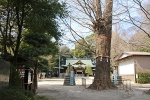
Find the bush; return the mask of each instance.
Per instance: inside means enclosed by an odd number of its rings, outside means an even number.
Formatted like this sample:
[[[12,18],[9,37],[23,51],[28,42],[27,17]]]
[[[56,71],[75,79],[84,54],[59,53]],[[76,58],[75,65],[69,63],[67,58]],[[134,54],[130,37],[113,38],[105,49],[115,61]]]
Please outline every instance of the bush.
[[[150,83],[150,73],[144,73],[138,72],[138,83],[147,84],[145,83]]]
[[[92,69],[90,65],[88,65],[85,70],[85,72],[87,75],[91,75],[93,73]]]
[[[24,88],[18,87],[6,87],[2,89],[0,89],[0,100],[49,100],[47,97],[43,96],[38,96],[37,94],[37,96],[31,91],[25,90]]]
[[[24,88],[12,87],[8,87],[10,88],[4,88],[0,90],[0,100],[35,100],[35,96],[34,96],[33,92],[26,90],[22,89]]]
[[[28,100],[27,96],[26,96],[21,92],[17,91],[13,89],[5,89],[7,90],[0,91],[0,100]]]
[[[49,100],[47,97],[43,96],[36,96],[36,100]]]

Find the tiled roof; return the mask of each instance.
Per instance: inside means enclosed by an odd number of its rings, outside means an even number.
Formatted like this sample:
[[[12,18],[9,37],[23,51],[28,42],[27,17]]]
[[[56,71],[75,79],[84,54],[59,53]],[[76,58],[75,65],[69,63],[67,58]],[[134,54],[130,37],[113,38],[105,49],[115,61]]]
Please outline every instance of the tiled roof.
[[[148,52],[126,52],[122,53],[122,54],[118,60],[115,61],[119,61],[119,60],[127,58],[133,56],[150,56],[150,53]]]
[[[67,66],[69,63],[75,67],[78,67],[79,65],[75,65],[75,63],[76,63],[80,61],[83,63],[83,65],[81,65],[82,67],[88,66],[88,65],[92,67],[94,67],[95,65],[93,65],[91,59],[66,59],[66,65],[63,66]],[[84,65],[85,64],[85,65]]]

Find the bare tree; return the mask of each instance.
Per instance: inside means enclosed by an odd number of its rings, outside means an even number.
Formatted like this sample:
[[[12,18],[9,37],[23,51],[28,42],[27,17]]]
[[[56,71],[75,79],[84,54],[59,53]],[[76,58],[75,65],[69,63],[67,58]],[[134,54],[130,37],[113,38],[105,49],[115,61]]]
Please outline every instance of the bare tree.
[[[94,33],[95,37],[96,45],[95,55],[96,65],[96,70],[94,79],[93,83],[89,86],[89,88],[96,89],[98,88],[103,90],[104,89],[108,89],[113,88],[115,87],[110,78],[110,53],[111,43],[112,25],[112,16],[113,0],[105,0],[105,4],[103,1],[104,0],[72,0],[71,5],[69,5],[75,8],[77,12],[76,13],[74,12],[72,13],[76,16],[72,16],[70,13],[69,17],[72,18],[73,21],[77,23],[83,27],[90,29]],[[70,30],[72,30],[72,28],[73,27],[69,26]],[[80,37],[82,35],[80,34],[76,34]]]
[[[150,9],[149,5],[148,0],[125,0],[127,1],[121,0],[117,0],[118,4],[122,7],[122,10],[123,8],[125,12],[126,11],[125,17],[121,20],[124,22],[126,22],[127,25],[125,26],[129,27],[130,26],[128,34],[129,33],[130,33],[134,36],[128,37],[128,41],[125,42],[130,45],[130,50],[135,51],[139,51],[139,48],[143,48],[144,47],[149,48],[148,43],[149,39],[147,38],[148,36],[150,39],[150,28],[149,30],[150,26]],[[133,32],[134,34],[132,34]],[[145,36],[147,35],[147,37]]]
[[[126,19],[125,17],[123,21],[131,24],[137,28],[137,30],[140,30],[147,34],[147,35],[150,39],[150,33],[149,35],[150,29],[149,31],[150,25],[150,8],[149,6],[150,4],[146,2],[149,2],[149,0],[127,0],[126,3],[127,4],[123,4],[121,3],[125,0],[118,0],[118,3],[123,6],[121,7],[124,9],[126,9]]]
[[[132,51],[145,51],[146,52],[147,50],[147,53],[150,49],[150,45],[149,47],[150,43],[150,38],[146,35],[148,34],[143,34],[145,33],[141,30],[138,30],[137,33],[134,34],[131,38],[129,42],[129,44],[130,44],[132,48],[131,47]]]
[[[125,39],[124,41],[124,37],[129,37],[125,35],[127,34],[121,34],[123,35],[119,34],[117,25],[115,25],[115,29],[112,33],[111,48],[111,67],[115,67],[119,65],[118,64],[116,60],[118,60],[120,56],[123,52],[130,51],[130,44],[127,43]]]

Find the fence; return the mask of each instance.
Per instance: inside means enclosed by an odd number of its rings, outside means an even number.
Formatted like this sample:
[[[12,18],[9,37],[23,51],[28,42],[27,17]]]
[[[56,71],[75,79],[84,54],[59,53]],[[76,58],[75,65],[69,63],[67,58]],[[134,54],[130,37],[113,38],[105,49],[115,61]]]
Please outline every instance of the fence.
[[[125,92],[134,91],[132,89],[131,80],[127,79],[122,79],[124,80],[121,79],[116,80],[117,82],[117,84],[115,84],[118,90],[119,85],[124,91],[125,89]],[[109,79],[93,79],[93,81],[95,81],[96,86],[96,90],[101,90],[101,86],[102,88],[103,86],[104,85],[102,81],[104,81],[108,83],[109,82],[114,82],[114,80],[110,81]],[[86,84],[87,86],[86,81],[86,79],[84,78],[82,78],[82,86],[84,86],[84,89],[82,90],[86,89]],[[93,88],[92,91],[94,88],[93,86]]]
[[[125,92],[134,91],[132,89],[131,80],[127,79],[126,79],[122,81],[123,85],[123,90],[125,90]]]

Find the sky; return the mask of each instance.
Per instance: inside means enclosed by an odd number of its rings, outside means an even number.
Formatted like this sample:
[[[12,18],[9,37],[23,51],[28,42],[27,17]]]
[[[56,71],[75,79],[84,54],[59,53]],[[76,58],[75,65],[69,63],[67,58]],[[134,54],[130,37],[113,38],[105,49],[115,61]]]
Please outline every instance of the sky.
[[[129,15],[126,13],[123,12],[127,11],[126,8],[127,6],[130,10],[131,16],[136,19],[140,19],[139,14],[138,10],[137,12],[138,5],[130,1],[133,1],[131,0],[114,0],[113,17],[113,23],[116,23],[112,25],[115,25],[113,26],[117,25],[118,27],[118,31],[120,34],[126,32],[129,34],[135,34],[136,29],[135,31],[132,27],[134,26],[126,21],[129,21]],[[75,45],[75,42],[72,42],[68,41],[69,39],[73,41],[75,41],[72,35],[73,34],[76,39],[80,39],[79,36],[78,36],[72,31],[63,24],[62,23],[61,28],[65,30],[63,32],[65,33],[63,37],[62,36],[62,40],[61,42],[65,45],[69,47],[70,49],[74,49]],[[73,30],[74,29],[80,36],[84,37],[84,38],[92,33],[92,31],[86,28],[85,28],[78,24],[74,21],[71,19],[70,18],[66,19],[66,20]],[[67,9],[71,12],[70,15],[80,18],[85,18],[83,19],[86,23],[86,21],[91,24],[91,22],[89,22],[86,20],[87,18],[86,16],[75,9],[72,7],[76,7],[76,6],[71,2],[75,0],[73,0],[69,1],[71,0],[65,0],[66,2],[70,4],[68,8],[70,9]],[[144,2],[149,1],[147,0],[141,0]],[[79,7],[76,8],[80,9],[79,8]],[[120,14],[121,13],[123,14]],[[119,16],[116,16],[117,15]],[[120,21],[121,20],[123,21]]]

